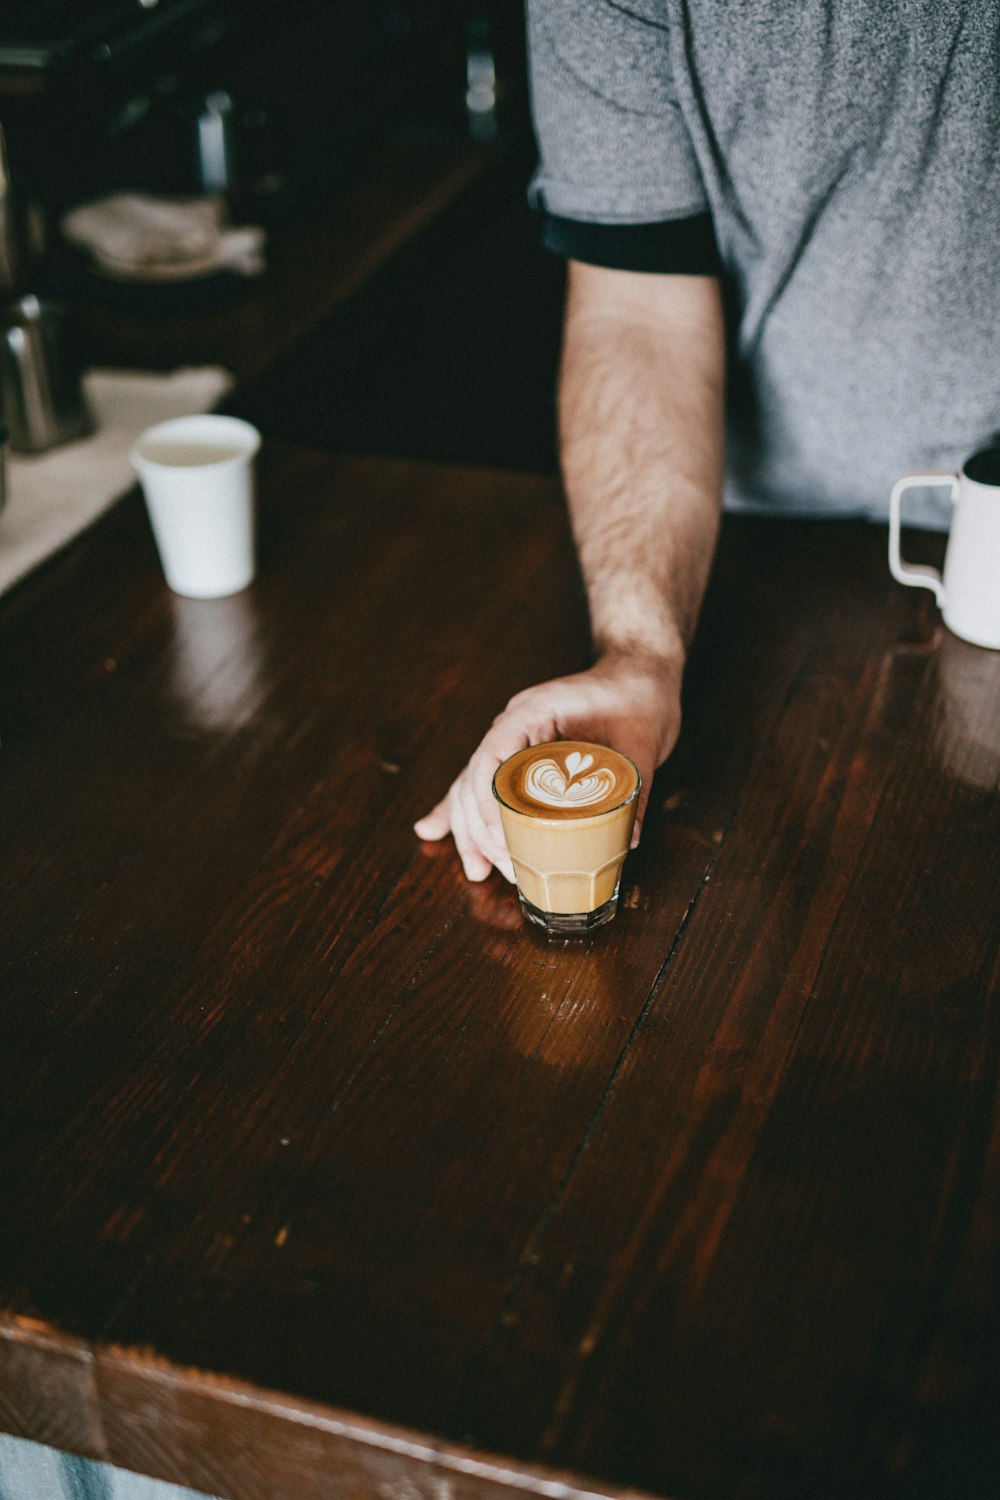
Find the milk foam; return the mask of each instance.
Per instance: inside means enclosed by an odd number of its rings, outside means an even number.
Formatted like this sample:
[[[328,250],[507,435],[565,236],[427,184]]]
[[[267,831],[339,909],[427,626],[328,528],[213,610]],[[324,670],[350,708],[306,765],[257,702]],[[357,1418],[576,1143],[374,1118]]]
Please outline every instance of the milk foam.
[[[561,766],[554,756],[543,757],[532,763],[524,775],[524,793],[527,798],[542,805],[557,808],[590,806],[603,801],[613,794],[618,779],[614,771],[606,766],[594,766],[594,755],[573,751],[564,757]]]

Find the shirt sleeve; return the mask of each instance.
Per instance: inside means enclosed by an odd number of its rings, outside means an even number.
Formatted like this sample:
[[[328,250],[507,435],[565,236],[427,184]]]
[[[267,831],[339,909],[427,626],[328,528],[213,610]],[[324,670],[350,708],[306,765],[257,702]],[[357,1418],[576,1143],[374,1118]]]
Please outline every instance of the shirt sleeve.
[[[720,273],[720,263],[711,216],[708,212],[677,219],[656,221],[646,224],[605,224],[567,219],[542,211],[542,243],[545,248],[567,258],[614,269],[691,275]]]
[[[531,202],[544,213],[543,243],[558,253],[622,269],[715,273],[718,263],[708,201],[674,86],[669,18],[662,0],[528,0],[528,34],[533,113],[540,157],[530,190]]]

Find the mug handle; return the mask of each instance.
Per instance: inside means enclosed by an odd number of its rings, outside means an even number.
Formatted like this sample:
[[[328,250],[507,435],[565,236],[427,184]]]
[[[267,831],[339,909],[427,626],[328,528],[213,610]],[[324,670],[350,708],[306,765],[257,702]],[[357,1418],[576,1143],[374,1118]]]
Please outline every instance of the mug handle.
[[[936,487],[947,486],[951,491],[952,502],[957,501],[959,489],[959,476],[950,470],[910,474],[896,482],[891,494],[889,521],[889,565],[892,576],[903,585],[929,588],[934,593],[939,608],[944,606],[943,580],[939,571],[929,566],[903,563],[900,551],[901,499],[907,489],[917,487]]]

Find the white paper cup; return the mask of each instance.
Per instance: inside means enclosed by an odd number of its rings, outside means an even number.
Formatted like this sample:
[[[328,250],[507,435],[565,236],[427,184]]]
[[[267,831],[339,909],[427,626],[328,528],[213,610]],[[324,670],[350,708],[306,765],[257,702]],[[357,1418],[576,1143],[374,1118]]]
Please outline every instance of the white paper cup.
[[[141,483],[166,582],[176,594],[194,598],[216,598],[239,592],[253,580],[255,569],[255,517],[253,459],[261,443],[260,433],[247,422],[228,416],[204,413],[163,422],[142,433],[129,455]]]

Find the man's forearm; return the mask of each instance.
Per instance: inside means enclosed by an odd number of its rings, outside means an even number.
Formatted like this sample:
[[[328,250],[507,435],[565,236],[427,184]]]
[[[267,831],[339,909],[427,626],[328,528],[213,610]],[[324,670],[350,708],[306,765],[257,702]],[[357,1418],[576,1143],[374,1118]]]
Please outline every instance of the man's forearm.
[[[570,276],[559,401],[562,468],[590,609],[597,654],[644,653],[681,667],[694,631],[717,537],[723,467],[724,338],[719,289],[713,278],[639,275],[572,264]]]
[[[483,880],[495,866],[514,879],[490,783],[500,763],[524,746],[562,738],[596,740],[631,757],[643,781],[634,836],[637,840],[655,770],[671,752],[679,732],[681,674],[709,571],[717,531],[723,455],[723,336],[718,290],[712,279],[634,275],[572,265],[560,393],[563,470],[588,594],[598,659],[589,669],[528,687],[511,698],[438,805],[415,826],[420,838],[439,839],[452,832],[468,878]]]

